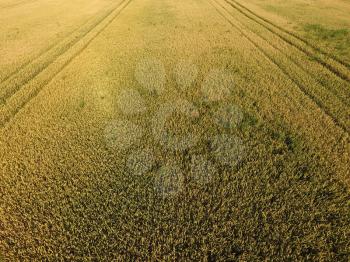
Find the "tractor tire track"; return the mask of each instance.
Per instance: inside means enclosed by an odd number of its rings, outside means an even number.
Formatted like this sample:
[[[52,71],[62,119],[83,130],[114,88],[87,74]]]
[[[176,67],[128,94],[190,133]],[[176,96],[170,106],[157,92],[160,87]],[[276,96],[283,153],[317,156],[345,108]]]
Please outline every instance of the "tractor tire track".
[[[330,83],[327,85],[320,80],[317,76],[318,76],[319,72],[312,73],[308,70],[313,70],[305,62],[299,61],[302,57],[299,58],[295,55],[291,56],[285,52],[287,51],[280,47],[281,45],[285,45],[286,47],[295,49],[295,51],[300,52],[300,56],[306,55],[298,49],[293,46],[286,46],[289,44],[278,38],[275,40],[280,42],[279,45],[274,43],[268,37],[269,30],[266,35],[265,31],[264,33],[257,29],[257,30],[261,32],[258,33],[250,27],[249,30],[250,31],[258,36],[264,40],[275,49],[279,51],[282,55],[286,57],[290,62],[301,70],[307,75],[309,81],[313,86],[323,90],[321,91],[325,96],[332,97],[333,100],[337,100],[347,107],[345,109],[347,112],[350,105],[350,91],[349,86],[343,82],[338,84]],[[321,71],[323,68],[327,74],[328,72],[328,77],[335,76],[317,63],[315,63],[315,66],[319,66]],[[248,25],[243,25],[240,20],[234,19],[244,27],[248,28]],[[265,27],[261,27],[262,30],[267,30]],[[274,33],[271,37],[276,37]],[[248,18],[250,22],[253,20]],[[228,10],[225,11],[229,12]]]
[[[259,15],[240,3],[235,0],[230,0],[235,3],[243,9],[260,19],[274,27],[299,40],[305,44],[306,45],[322,54],[331,58],[340,64],[341,64],[349,69],[350,69],[350,64],[329,53],[325,51],[321,48],[313,44],[309,41],[303,38],[296,33],[292,32],[288,30]]]
[[[250,37],[240,28],[225,15],[225,13],[220,10],[216,5],[217,5],[224,9],[227,14],[231,16],[227,9],[221,5],[215,0],[210,1],[210,3],[223,18],[230,24],[256,48],[273,64],[290,80],[296,85],[303,94],[307,97],[325,114],[332,120],[334,124],[344,132],[349,134],[350,128],[341,121],[339,121],[337,117],[326,107],[323,104],[319,99],[312,94],[308,92],[306,88],[296,80],[293,77],[288,71],[281,67],[277,61],[263,49]],[[214,2],[217,4],[215,5],[212,3]]]
[[[281,29],[281,28],[275,25],[270,22],[267,22],[259,16],[255,16],[265,21],[264,22],[269,24],[270,26],[265,25],[265,24],[252,16],[248,14],[231,2],[227,0],[225,0],[228,4],[247,17],[253,20],[257,23],[264,27],[272,33],[279,37],[286,42],[293,46],[297,48],[308,56],[313,58],[319,63],[329,70],[337,76],[348,83],[350,83],[350,75],[349,68],[345,63],[341,63],[334,59],[334,58],[327,55],[319,51],[310,45],[306,44],[306,40],[302,40],[296,37],[292,34],[289,31],[285,32],[285,29]],[[298,40],[300,41],[310,48],[315,50],[319,52],[324,58],[319,57],[319,56],[301,45],[286,37],[281,33],[286,33],[289,37],[294,37],[294,41]],[[278,29],[283,32],[277,32],[276,29],[272,29],[271,26]],[[326,60],[334,60],[331,63]]]
[[[10,9],[15,7],[22,6],[26,4],[30,4],[31,3],[39,1],[37,0],[23,0],[25,1],[20,1],[16,3],[4,5],[0,6],[0,11],[7,9]]]
[[[305,73],[310,79],[310,81],[315,83],[317,84],[313,86],[318,86],[323,88],[324,92],[328,92],[335,96],[340,102],[348,107],[350,106],[350,93],[350,89],[345,90],[339,86],[334,86],[327,85],[317,78],[317,75],[316,75],[307,70],[310,68],[307,68],[294,57],[288,54],[281,48],[269,41],[264,35],[255,33],[264,40],[270,45],[277,50],[287,58],[292,63]],[[349,88],[349,85],[344,86],[343,84],[343,87]],[[343,90],[338,90],[341,89]]]
[[[26,84],[14,95],[9,98],[6,104],[0,108],[0,127],[5,127],[16,115],[24,107],[34,98],[38,95],[42,88],[49,84],[65,67],[85,50],[93,40],[103,32],[105,28],[113,22],[125,8],[129,5],[132,0],[124,0],[114,9],[110,15],[109,15],[95,27],[84,37],[67,51],[63,53],[53,62],[48,66],[35,78]]]
[[[114,5],[110,5],[105,9],[109,9],[106,11],[104,10],[99,12],[96,16],[88,19],[79,26],[76,28],[66,33],[56,42],[43,49],[43,50],[33,57],[8,74],[8,75],[2,77],[0,81],[0,103],[1,101],[1,89],[2,85],[6,85],[2,83],[4,83],[17,74],[21,73],[21,71],[25,68],[29,66],[45,55],[54,48],[61,44],[65,41],[75,33],[79,32],[79,30],[81,30],[85,27],[89,27],[89,23],[94,23],[95,21],[99,19],[95,17],[100,17],[101,19],[110,11],[115,7]],[[37,63],[41,64],[40,62]]]
[[[81,27],[75,30],[67,37],[63,39],[46,51],[33,60],[29,62],[10,76],[7,80],[3,81],[0,85],[0,105],[5,104],[7,99],[13,95],[24,85],[34,78],[49,66],[49,65],[73,46],[107,18],[111,13],[123,3],[122,1],[115,5],[106,12],[104,12],[97,20],[95,19],[90,20]]]

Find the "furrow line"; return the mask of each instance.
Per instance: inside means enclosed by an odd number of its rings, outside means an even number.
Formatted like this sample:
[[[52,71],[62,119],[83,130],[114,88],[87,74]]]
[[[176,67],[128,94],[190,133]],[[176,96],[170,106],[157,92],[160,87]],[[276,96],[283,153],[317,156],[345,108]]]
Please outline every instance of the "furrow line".
[[[314,103],[325,114],[333,121],[335,125],[339,127],[344,133],[349,133],[349,127],[348,127],[338,120],[336,116],[326,107],[323,104],[318,98],[308,92],[306,88],[296,80],[293,77],[290,73],[279,65],[277,61],[264,50],[250,37],[240,28],[234,23],[216,6],[212,2],[214,2],[223,9],[224,9],[226,13],[230,16],[229,12],[221,5],[215,0],[210,1],[210,3],[225,20],[230,24],[238,31],[256,48],[273,64],[289,79],[297,86],[300,91]]]
[[[328,56],[325,54],[314,48],[302,40],[301,40],[293,35],[288,31],[286,32],[279,27],[275,25],[270,22],[267,22],[259,16],[255,15],[258,18],[255,18],[251,15],[248,14],[231,2],[227,0],[225,0],[228,4],[247,17],[264,27],[271,32],[275,34],[286,42],[293,46],[297,48],[308,56],[314,59],[337,76],[346,82],[350,83],[350,74],[348,66],[343,64],[336,60],[332,57]],[[299,44],[295,42],[296,40],[301,42],[309,48],[319,52],[325,58],[322,58],[316,54]],[[294,37],[294,41],[286,37],[282,33],[285,33],[290,37]],[[270,25],[270,27],[262,22],[256,19],[259,18]],[[333,65],[325,60],[333,60]],[[281,33],[275,30],[278,29],[283,32]],[[272,30],[271,26],[274,28],[276,28]]]
[[[103,32],[105,28],[113,22],[125,8],[129,5],[132,0],[125,0],[102,22],[90,32],[74,46],[60,56],[35,78],[21,88],[14,96],[10,97],[6,105],[0,108],[0,126],[3,128],[15,117],[17,113],[27,105],[32,99],[36,97],[43,88],[47,85],[68,65],[87,48],[92,41]]]
[[[0,105],[5,104],[7,99],[16,93],[22,86],[26,84],[34,78],[43,71],[60,56],[63,54],[83,38],[101,23],[119,7],[123,2],[122,1],[115,5],[96,20],[94,19],[88,22],[79,28],[66,38],[61,41],[39,57],[26,65],[25,67],[21,69],[14,75],[5,81],[0,84]]]

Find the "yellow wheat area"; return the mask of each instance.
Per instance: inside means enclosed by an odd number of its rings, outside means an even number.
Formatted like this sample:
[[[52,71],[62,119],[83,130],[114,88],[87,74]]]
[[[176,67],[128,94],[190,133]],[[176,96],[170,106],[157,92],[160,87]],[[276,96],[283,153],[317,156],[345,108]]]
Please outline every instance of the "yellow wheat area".
[[[45,1],[41,0],[0,0],[0,261],[264,261],[348,261],[350,256],[350,165],[350,69],[345,28],[350,24],[350,5],[343,1],[314,1],[200,0],[72,0]]]

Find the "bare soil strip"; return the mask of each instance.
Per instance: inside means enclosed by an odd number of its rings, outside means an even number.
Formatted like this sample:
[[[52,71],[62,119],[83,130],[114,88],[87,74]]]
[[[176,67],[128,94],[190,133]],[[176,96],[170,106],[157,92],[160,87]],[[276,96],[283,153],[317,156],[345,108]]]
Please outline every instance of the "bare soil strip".
[[[76,57],[100,34],[112,21],[116,19],[121,12],[127,7],[131,0],[124,0],[119,4],[92,28],[91,28],[75,41],[67,46],[66,45],[64,50],[54,56],[51,62],[46,63],[39,72],[35,73],[34,77],[26,78],[23,86],[16,86],[17,90],[8,93],[1,97],[6,99],[5,104],[0,107],[0,126],[3,127],[8,122],[32,99],[39,93],[42,88],[46,85],[58,74]]]
[[[241,24],[241,20],[236,19],[230,12],[230,11],[221,4],[215,1],[221,8],[225,10],[226,15],[220,12],[230,24],[236,28],[243,35],[257,48],[274,64],[310,99],[319,107],[321,108],[323,112],[331,118],[337,126],[341,128],[345,132],[349,133],[349,119],[348,117],[350,113],[349,107],[343,104],[339,98],[317,83],[306,71],[302,69],[296,64],[289,60],[285,60],[282,52],[282,57],[270,42],[251,31],[247,30],[247,26]],[[232,23],[232,19],[236,20]]]
[[[14,94],[24,85],[34,78],[44,70],[51,64],[60,56],[72,47],[106,19],[124,2],[122,1],[116,5],[104,12],[100,17],[93,19],[71,33],[68,37],[63,39],[57,43],[50,47],[33,60],[24,65],[6,79],[0,85],[0,102],[5,103],[8,98]]]

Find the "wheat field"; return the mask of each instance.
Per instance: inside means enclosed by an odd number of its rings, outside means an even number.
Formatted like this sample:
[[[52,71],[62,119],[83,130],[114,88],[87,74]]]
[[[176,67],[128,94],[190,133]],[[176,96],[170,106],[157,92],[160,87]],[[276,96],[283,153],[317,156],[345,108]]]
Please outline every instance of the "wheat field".
[[[0,261],[271,261],[348,261],[350,257],[350,31],[350,2],[342,0],[309,1],[305,0],[278,1],[274,0],[91,0],[0,0]]]

